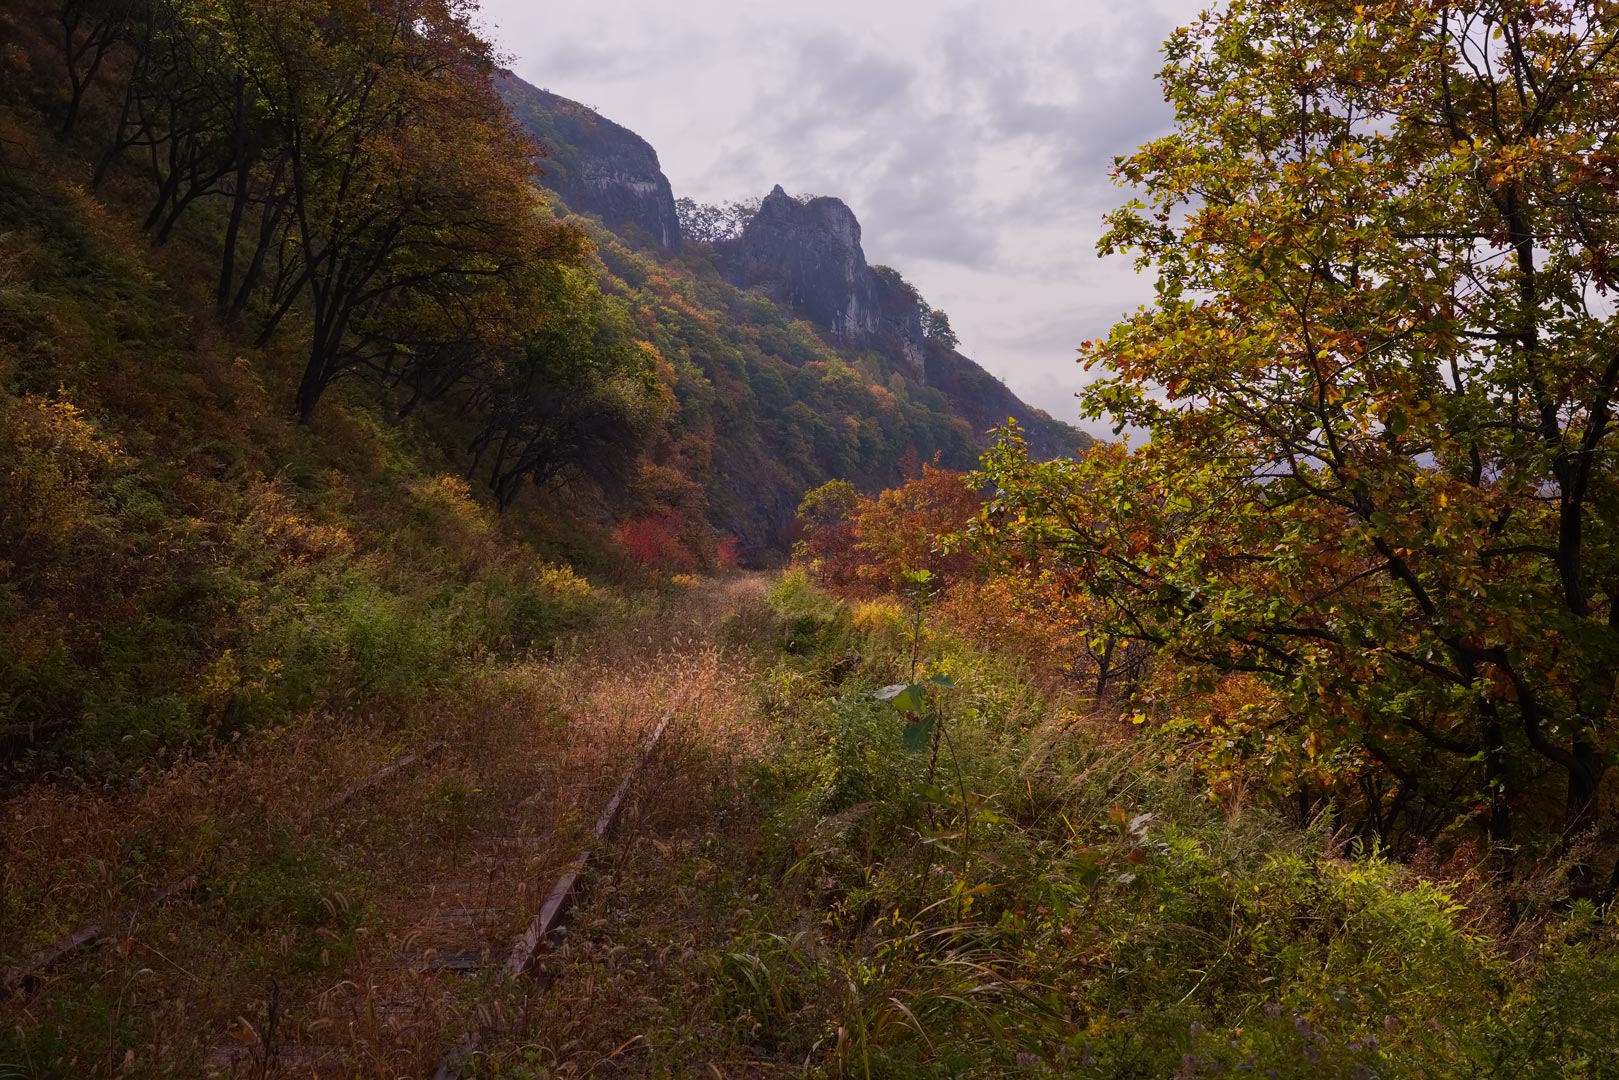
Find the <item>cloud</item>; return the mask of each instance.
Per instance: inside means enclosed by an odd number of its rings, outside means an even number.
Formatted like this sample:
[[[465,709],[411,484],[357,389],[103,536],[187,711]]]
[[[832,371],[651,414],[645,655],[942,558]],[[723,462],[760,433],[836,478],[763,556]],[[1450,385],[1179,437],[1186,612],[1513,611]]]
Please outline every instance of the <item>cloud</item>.
[[[908,98],[917,76],[916,66],[901,59],[871,52],[854,39],[831,31],[821,31],[794,42],[791,52],[791,68],[763,111],[767,114],[783,107],[795,116],[783,131],[812,131],[830,129],[850,130],[850,121],[858,123],[887,110]]]
[[[877,260],[927,259],[972,264],[994,257],[996,234],[991,217],[982,212],[974,176],[979,139],[971,124],[941,100],[921,61],[881,56],[847,35],[825,31],[808,36],[786,49],[780,84],[759,99],[745,122],[760,155],[786,162],[790,175],[776,179],[795,190],[808,189],[843,197],[862,220],[868,244]]]

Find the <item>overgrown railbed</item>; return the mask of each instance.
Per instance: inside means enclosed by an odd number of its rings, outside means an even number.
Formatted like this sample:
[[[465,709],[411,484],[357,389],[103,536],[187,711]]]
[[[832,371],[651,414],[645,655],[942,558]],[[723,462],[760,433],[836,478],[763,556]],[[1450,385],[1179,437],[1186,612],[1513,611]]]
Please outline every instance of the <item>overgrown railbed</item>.
[[[1583,902],[1522,912],[1514,933],[1504,937],[1487,882],[1461,859],[1424,871],[1342,843],[1323,822],[1302,829],[1262,809],[1227,813],[1146,734],[1122,735],[1090,706],[1019,662],[978,651],[932,616],[918,623],[902,602],[840,603],[791,573],[774,588],[775,658],[751,690],[767,737],[749,766],[715,791],[708,806],[630,842],[622,873],[550,962],[555,985],[520,1063],[494,1069],[508,1076],[576,1075],[607,1067],[642,1075],[978,1076],[982,1075],[1371,1077],[1607,1076],[1619,1069],[1619,934],[1614,913]],[[896,686],[926,685],[917,708],[895,709]],[[947,736],[939,752],[913,728],[926,722]]]
[[[497,1061],[545,991],[543,982],[506,976],[505,961],[558,875],[589,842],[589,829],[658,716],[676,718],[657,763],[662,772],[681,770],[694,725],[711,734],[727,721],[726,672],[739,669],[714,643],[715,607],[726,609],[755,588],[746,577],[634,600],[554,658],[484,663],[450,693],[421,696],[412,710],[384,719],[316,714],[202,758],[147,767],[125,784],[65,788],[32,784],[0,804],[8,829],[0,839],[0,969],[91,921],[108,924],[101,941],[61,959],[0,1000],[0,1076],[429,1076],[462,1040],[472,1039]],[[197,884],[160,905],[138,905],[155,887],[189,873]],[[399,750],[427,748],[412,768],[382,775]]]
[[[521,1078],[589,1075],[923,1077],[977,1076],[1606,1077],[1619,1067],[1619,935],[1612,912],[1583,902],[1526,906],[1508,935],[1488,880],[1459,857],[1418,867],[1347,845],[1324,822],[1301,828],[1264,809],[1225,810],[1154,739],[1021,660],[970,644],[943,602],[834,600],[794,571],[776,582],[767,608],[750,579],[701,583],[675,604],[653,604],[597,628],[575,654],[487,671],[389,733],[363,723],[294,729],[191,765],[153,767],[140,784],[75,801],[43,788],[8,808],[36,825],[8,847],[8,915],[25,916],[29,947],[200,859],[203,885],[65,964],[8,1006],[0,1059],[22,1076],[256,1074],[274,1046],[266,1076],[323,1076],[310,1055],[340,1047],[342,1068],[359,1077],[426,1074],[466,1031],[481,1032],[473,1075]],[[529,982],[410,969],[408,958],[435,948],[433,912],[488,904],[490,941],[515,932],[636,746],[637,722],[680,702],[679,717],[572,916]],[[448,736],[449,751],[323,821],[307,809],[386,763],[396,747]],[[524,856],[497,870],[490,839],[522,838]],[[481,901],[454,892],[488,874]]]

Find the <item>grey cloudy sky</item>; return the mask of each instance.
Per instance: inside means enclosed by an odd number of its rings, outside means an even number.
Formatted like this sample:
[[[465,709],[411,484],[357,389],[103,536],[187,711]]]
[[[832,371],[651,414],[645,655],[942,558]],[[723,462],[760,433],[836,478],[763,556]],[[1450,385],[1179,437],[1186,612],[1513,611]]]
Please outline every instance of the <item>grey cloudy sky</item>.
[[[965,352],[1003,379],[1026,401],[1077,422],[1074,392],[1084,379],[1074,349],[1151,296],[1126,259],[1099,260],[1094,253],[1102,214],[1125,198],[1108,180],[1111,159],[1168,128],[1169,114],[1158,90],[1159,46],[1175,25],[1191,20],[1208,0],[817,0],[790,4],[737,0],[676,4],[654,0],[483,0],[486,27],[519,76],[588,105],[651,141],[676,192],[710,203],[761,195],[773,187],[842,197],[861,220],[867,259],[899,268],[935,306],[948,310]]]

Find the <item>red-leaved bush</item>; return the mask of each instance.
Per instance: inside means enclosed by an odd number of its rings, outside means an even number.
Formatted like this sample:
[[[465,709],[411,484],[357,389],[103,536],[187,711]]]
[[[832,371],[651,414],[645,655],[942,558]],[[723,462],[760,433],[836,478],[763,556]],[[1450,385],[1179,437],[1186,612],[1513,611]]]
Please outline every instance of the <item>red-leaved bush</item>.
[[[686,524],[680,515],[670,512],[645,517],[620,524],[615,531],[615,539],[631,558],[644,567],[669,572],[683,572],[695,569],[698,561],[680,537]]]

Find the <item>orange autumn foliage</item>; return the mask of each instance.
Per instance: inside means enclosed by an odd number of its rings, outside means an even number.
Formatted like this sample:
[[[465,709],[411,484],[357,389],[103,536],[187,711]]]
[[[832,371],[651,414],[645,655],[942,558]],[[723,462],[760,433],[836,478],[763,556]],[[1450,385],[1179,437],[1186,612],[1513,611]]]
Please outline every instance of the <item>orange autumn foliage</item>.
[[[810,492],[799,509],[805,537],[798,546],[799,556],[809,562],[824,583],[850,592],[885,593],[903,590],[906,572],[926,569],[944,584],[971,578],[975,565],[974,555],[949,539],[961,533],[977,516],[983,497],[969,485],[965,474],[932,465],[922,465],[920,475],[873,497],[862,497],[848,483],[835,481]]]

